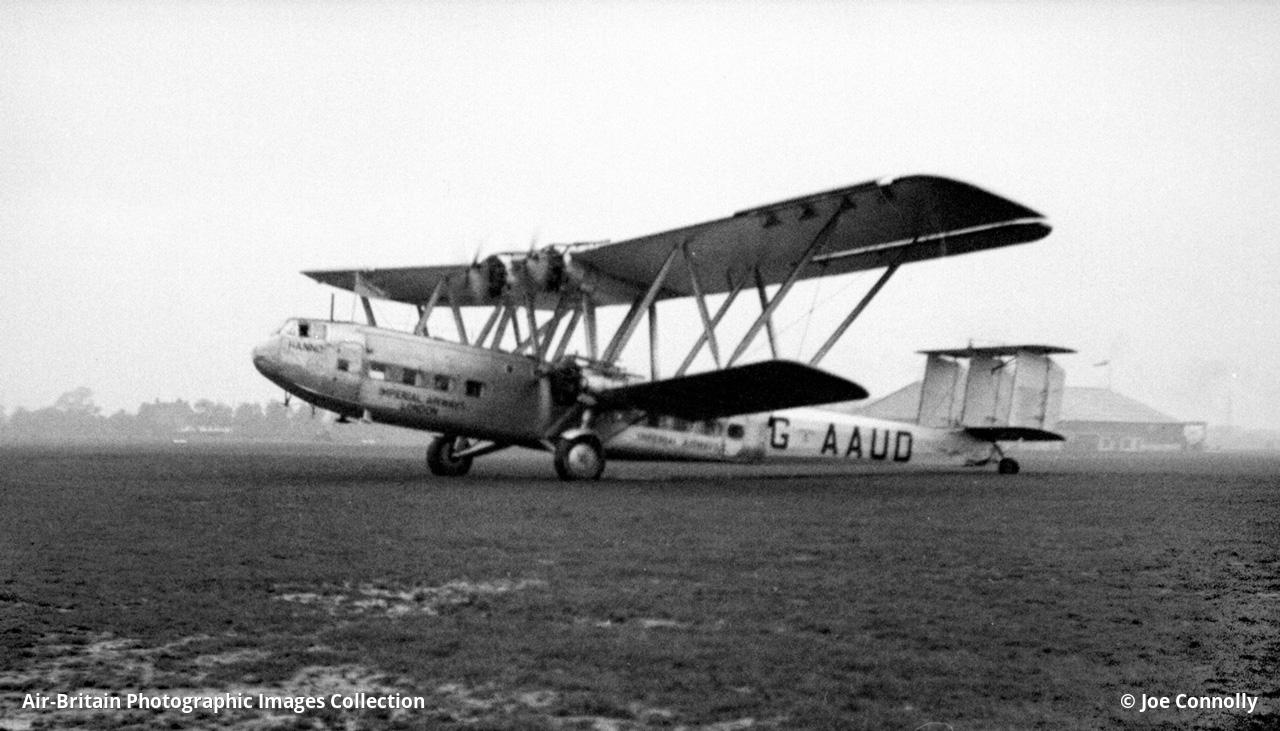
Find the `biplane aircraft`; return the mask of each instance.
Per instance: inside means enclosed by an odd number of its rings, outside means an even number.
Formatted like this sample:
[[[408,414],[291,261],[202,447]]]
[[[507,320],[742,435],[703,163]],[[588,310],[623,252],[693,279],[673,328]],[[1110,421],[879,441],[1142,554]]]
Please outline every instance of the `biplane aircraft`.
[[[1062,371],[1049,357],[1066,349],[1035,345],[929,351],[917,423],[877,420],[812,407],[866,398],[862,386],[816,367],[898,268],[908,263],[1034,241],[1051,232],[1041,213],[968,184],[940,177],[914,176],[865,183],[743,210],[726,218],[623,241],[550,245],[494,255],[457,265],[303,272],[318,282],[353,292],[362,302],[366,323],[295,317],[252,353],[256,369],[286,391],[347,421],[354,418],[435,432],[425,459],[433,474],[452,477],[467,473],[474,459],[515,445],[553,453],[555,470],[564,480],[599,479],[607,458],[711,461],[834,460],[894,463],[996,464],[1002,474],[1019,469],[998,443],[1013,440],[1051,440],[1062,391]],[[884,270],[807,363],[779,358],[772,316],[800,280],[870,269]],[[691,300],[700,333],[679,367],[668,376],[659,375],[657,301]],[[731,348],[717,328],[741,294],[754,289],[753,322]],[[378,327],[371,299],[416,306],[417,322],[411,332]],[[646,319],[651,370],[647,376],[626,370],[619,355]],[[626,308],[620,323],[606,341],[597,327],[598,308]],[[763,330],[772,358],[741,362]],[[688,372],[705,348],[714,368]],[[452,339],[442,337],[440,319],[452,320]],[[470,332],[463,314],[480,309],[484,323],[474,313]]]

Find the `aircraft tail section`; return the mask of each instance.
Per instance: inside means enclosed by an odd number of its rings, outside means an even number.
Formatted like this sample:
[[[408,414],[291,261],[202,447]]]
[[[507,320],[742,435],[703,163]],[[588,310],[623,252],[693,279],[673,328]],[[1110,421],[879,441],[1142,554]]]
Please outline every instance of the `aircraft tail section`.
[[[924,427],[965,427],[977,436],[988,435],[994,440],[1024,439],[1037,440],[1056,437],[1052,432],[1058,422],[1066,373],[1051,357],[1055,354],[1075,352],[1068,349],[1041,345],[1005,346],[924,351],[927,360],[917,421]]]
[[[965,386],[968,370],[965,362],[929,354],[926,363],[925,375],[921,387],[921,398],[917,420],[921,426],[943,428],[955,426],[960,423],[965,397]]]

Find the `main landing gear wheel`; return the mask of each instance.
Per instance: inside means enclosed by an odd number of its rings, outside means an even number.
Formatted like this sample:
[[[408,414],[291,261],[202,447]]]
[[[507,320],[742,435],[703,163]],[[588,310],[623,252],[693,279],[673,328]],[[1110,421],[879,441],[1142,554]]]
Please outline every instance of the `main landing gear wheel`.
[[[602,446],[598,438],[588,434],[560,440],[556,447],[554,461],[556,472],[561,479],[566,481],[583,480],[598,480],[604,468],[605,464]]]
[[[999,474],[1017,474],[1020,468],[1019,463],[1014,459],[1006,457],[999,460],[997,469]]]
[[[472,457],[457,457],[456,453],[464,449],[468,446],[467,440],[451,435],[443,435],[433,439],[427,450],[427,464],[432,473],[436,475],[452,477],[465,475],[469,470],[472,464]]]

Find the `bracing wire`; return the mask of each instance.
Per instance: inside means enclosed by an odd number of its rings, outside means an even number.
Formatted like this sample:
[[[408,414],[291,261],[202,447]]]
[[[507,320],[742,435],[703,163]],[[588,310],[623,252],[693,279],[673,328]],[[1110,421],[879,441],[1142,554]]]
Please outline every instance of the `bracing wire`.
[[[809,309],[803,317],[804,321],[804,327],[802,331],[799,343],[796,350],[796,358],[800,357],[803,352],[804,345],[806,340],[810,322],[818,301],[818,296],[821,290],[823,277],[820,276],[815,283],[813,294]]]
[[[796,317],[784,325],[780,326],[775,325],[775,332],[780,336],[791,331],[803,321],[805,325],[805,331],[807,335],[808,323],[816,307],[818,286],[815,286],[814,302],[806,313]],[[858,277],[850,277],[848,282],[830,295],[827,299],[832,300],[838,299],[842,295],[860,281]],[[758,340],[748,349],[748,353],[754,355],[760,347],[768,347]],[[818,277],[816,283],[820,286],[824,277]],[[803,347],[804,335],[801,337],[801,347]]]

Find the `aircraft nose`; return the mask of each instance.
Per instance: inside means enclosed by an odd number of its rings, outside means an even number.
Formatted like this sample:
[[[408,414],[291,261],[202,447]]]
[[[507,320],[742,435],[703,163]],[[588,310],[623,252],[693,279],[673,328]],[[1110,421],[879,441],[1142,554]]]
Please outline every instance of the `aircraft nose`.
[[[268,341],[257,346],[253,349],[252,354],[253,363],[256,369],[265,376],[270,376],[276,371],[275,364],[275,355],[277,350],[275,341]]]

